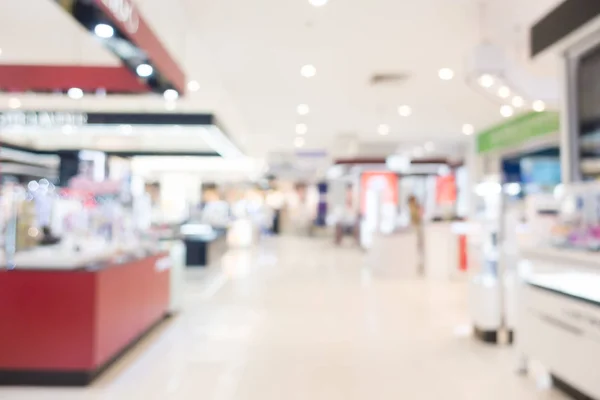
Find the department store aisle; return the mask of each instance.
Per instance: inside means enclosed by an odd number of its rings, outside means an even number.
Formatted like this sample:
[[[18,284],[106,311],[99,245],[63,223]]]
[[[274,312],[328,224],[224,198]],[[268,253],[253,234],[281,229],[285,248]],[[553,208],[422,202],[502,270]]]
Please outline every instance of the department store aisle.
[[[513,357],[510,351],[489,347],[457,334],[456,328],[467,321],[466,288],[463,283],[433,283],[405,276],[395,277],[368,265],[369,256],[351,247],[336,249],[327,241],[316,239],[284,238],[266,240],[257,251],[230,251],[220,266],[203,271],[192,271],[188,277],[184,312],[157,330],[121,362],[87,389],[19,388],[0,388],[0,399],[59,400],[205,399],[210,400],[322,400],[475,399],[479,400],[564,399],[560,394],[538,391],[532,380],[518,377],[513,372]]]

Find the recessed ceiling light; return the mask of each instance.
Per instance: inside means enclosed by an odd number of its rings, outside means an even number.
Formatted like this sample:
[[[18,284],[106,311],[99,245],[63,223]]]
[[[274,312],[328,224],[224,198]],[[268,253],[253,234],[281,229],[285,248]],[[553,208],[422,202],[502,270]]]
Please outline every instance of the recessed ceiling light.
[[[299,115],[307,115],[310,111],[310,109],[308,105],[304,104],[300,104],[297,108],[297,111]]]
[[[431,152],[435,150],[435,145],[434,143],[430,141],[431,142],[427,142],[424,144],[424,148],[427,152]]]
[[[17,109],[21,107],[21,101],[17,98],[10,98],[8,102],[8,105],[10,109]]]
[[[94,31],[97,36],[101,38],[107,39],[113,37],[115,32],[113,27],[107,24],[99,24],[95,26]]]
[[[302,123],[296,125],[296,133],[300,135],[303,135],[307,133],[308,129],[307,125]]]
[[[170,102],[166,102],[165,105],[166,110],[170,111],[174,111],[177,107],[177,106],[176,102],[172,101],[168,101]]]
[[[512,100],[512,105],[517,108],[520,108],[524,106],[524,100],[523,98],[519,96],[515,96]]]
[[[198,81],[194,80],[193,80],[188,83],[188,90],[192,92],[196,92],[200,89],[200,85]]]
[[[315,76],[316,74],[316,69],[313,65],[309,64],[304,66],[301,69],[301,74],[303,77],[310,78]]]
[[[0,55],[2,55],[2,49],[0,47]]]
[[[439,78],[443,80],[449,80],[453,79],[454,75],[454,71],[452,69],[448,68],[443,68],[439,70]]]
[[[378,127],[378,133],[381,135],[387,135],[390,133],[390,129],[389,125],[385,124],[380,124]]]
[[[79,88],[70,88],[67,93],[70,98],[73,99],[81,99],[84,95],[83,90]]]
[[[540,100],[537,100],[533,102],[532,107],[534,111],[539,112],[543,112],[546,108],[546,106],[544,102]]]
[[[502,98],[507,98],[510,96],[511,92],[509,88],[505,86],[503,86],[498,89],[498,96]]]
[[[126,135],[130,135],[133,131],[133,127],[130,125],[121,125],[120,128],[122,133]]]
[[[303,147],[305,143],[305,139],[302,137],[296,137],[294,141],[294,146],[298,148],[299,148]]]
[[[411,115],[412,114],[412,110],[410,106],[406,105],[403,105],[398,108],[398,112],[400,116],[407,117]]]
[[[479,83],[482,87],[489,88],[493,86],[495,82],[494,77],[488,74],[483,74],[479,79]]]
[[[472,135],[474,132],[474,126],[470,124],[464,124],[462,128],[462,130],[463,134],[468,135]]]
[[[136,73],[141,77],[148,77],[152,75],[153,73],[153,68],[151,65],[147,64],[140,64],[136,69]]]
[[[327,4],[328,2],[328,0],[309,0],[309,2],[312,6],[317,7],[321,7]]]
[[[503,105],[500,109],[500,114],[504,117],[506,118],[511,117],[514,113],[514,108],[509,105]]]
[[[165,99],[166,100],[172,102],[173,102],[179,98],[179,94],[176,90],[172,89],[166,89],[163,95]]]

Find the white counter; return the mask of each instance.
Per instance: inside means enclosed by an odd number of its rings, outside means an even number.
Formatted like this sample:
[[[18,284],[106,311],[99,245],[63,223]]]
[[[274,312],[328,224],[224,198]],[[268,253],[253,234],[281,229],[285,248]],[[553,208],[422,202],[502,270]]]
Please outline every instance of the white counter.
[[[85,239],[77,242],[80,251],[74,251],[75,247],[73,241],[65,241],[55,245],[47,246],[41,246],[28,250],[16,253],[14,257],[14,261],[18,269],[28,269],[69,270],[80,268],[83,266],[108,259],[120,251],[129,252],[137,250],[140,246],[124,246],[113,244],[107,244],[104,240],[94,239]],[[6,267],[6,261],[0,259],[0,267]]]
[[[600,285],[600,254],[583,250],[556,248],[540,246],[535,248],[530,247],[521,249],[524,281],[519,287],[518,300],[516,343],[519,353],[526,359],[532,359],[540,362],[554,375],[571,386],[593,398],[600,398],[600,381],[596,365],[597,361],[600,357]]]
[[[434,223],[425,224],[423,228],[425,273],[428,278],[440,280],[448,279],[460,276],[461,272],[459,267],[460,263],[459,236],[463,232],[456,228],[464,224],[453,222],[438,222]]]
[[[600,252],[594,252],[590,251],[564,248],[559,248],[541,245],[543,246],[531,247],[521,247],[520,250],[522,258],[531,261],[545,262],[553,264],[562,264],[569,263],[564,267],[591,268],[597,268],[600,273]]]

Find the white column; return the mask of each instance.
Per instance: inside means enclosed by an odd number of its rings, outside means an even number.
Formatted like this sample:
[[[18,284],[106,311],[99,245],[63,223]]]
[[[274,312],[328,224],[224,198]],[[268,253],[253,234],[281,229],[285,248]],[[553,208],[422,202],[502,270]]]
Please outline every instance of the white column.
[[[581,173],[579,155],[579,120],[577,103],[576,72],[574,60],[569,58],[566,54],[558,58],[560,65],[559,71],[560,89],[560,117],[561,123],[560,130],[560,150],[562,182],[567,183],[581,180]]]

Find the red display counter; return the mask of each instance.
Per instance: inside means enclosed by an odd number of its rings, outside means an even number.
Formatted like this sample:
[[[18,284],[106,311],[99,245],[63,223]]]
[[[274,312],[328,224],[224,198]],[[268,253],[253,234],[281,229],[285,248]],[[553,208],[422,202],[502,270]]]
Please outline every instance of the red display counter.
[[[166,254],[158,254],[119,264],[109,263],[102,266],[88,267],[64,271],[27,268],[0,272],[0,385],[87,385],[154,326],[165,318],[168,312],[170,260]]]

